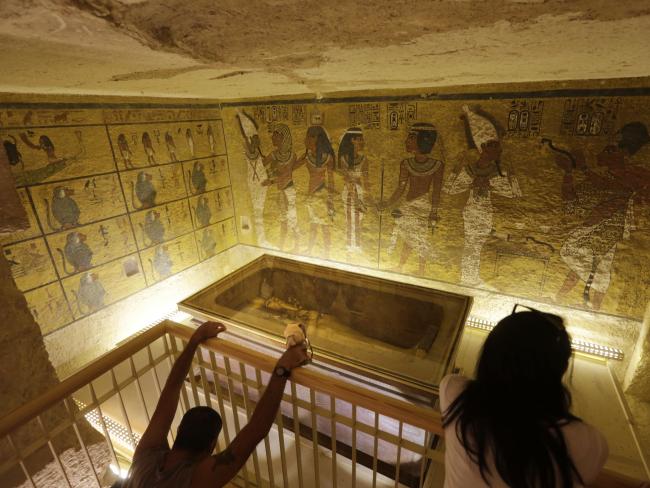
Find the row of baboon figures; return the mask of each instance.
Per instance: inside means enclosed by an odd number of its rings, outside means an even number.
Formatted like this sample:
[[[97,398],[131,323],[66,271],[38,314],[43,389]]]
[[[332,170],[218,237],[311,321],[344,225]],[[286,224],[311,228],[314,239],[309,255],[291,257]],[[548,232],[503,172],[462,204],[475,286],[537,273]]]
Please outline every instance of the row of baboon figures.
[[[78,288],[73,291],[79,311],[82,315],[96,311],[105,305],[105,298],[107,293],[100,279],[99,273],[91,271],[93,252],[86,242],[86,235],[77,231],[72,231],[67,236],[66,243],[63,250],[57,249],[65,266],[66,260],[74,265],[74,270],[64,269],[68,273],[80,272]],[[216,255],[219,241],[223,241],[231,229],[226,228],[232,225],[232,221],[224,221],[218,225],[203,229],[200,237],[196,236],[198,246],[201,254],[200,259],[207,259]],[[151,266],[151,275],[156,282],[173,275],[174,262],[168,244],[162,244],[155,247],[153,254],[148,263],[142,264]],[[122,262],[124,276],[129,277],[139,273],[140,266],[136,257],[126,257]]]
[[[463,211],[464,242],[461,263],[461,284],[473,286],[484,285],[479,275],[481,251],[493,231],[493,215],[492,194],[513,198],[522,196],[518,181],[510,165],[502,160],[501,132],[492,117],[479,108],[464,105],[463,112],[469,148],[463,161],[445,175],[444,162],[431,157],[439,134],[433,124],[418,121],[410,126],[405,141],[405,151],[411,155],[401,161],[397,185],[392,192],[380,201],[374,201],[368,190],[369,162],[365,155],[363,128],[353,127],[344,132],[336,152],[325,128],[319,124],[307,128],[304,153],[298,157],[294,149],[290,128],[284,123],[271,123],[269,127],[273,148],[266,154],[261,147],[257,122],[244,111],[237,110],[237,119],[243,139],[248,164],[247,179],[256,231],[260,245],[266,245],[263,212],[268,187],[275,185],[279,198],[280,222],[280,248],[285,248],[285,239],[291,236],[297,252],[299,238],[298,218],[293,172],[305,164],[309,175],[306,200],[310,228],[307,252],[311,252],[318,234],[322,235],[327,258],[330,246],[330,228],[334,220],[334,172],[343,176],[343,197],[348,251],[360,250],[362,217],[371,208],[389,212],[395,220],[388,251],[395,251],[398,240],[403,241],[398,267],[403,268],[413,251],[417,254],[421,275],[432,252],[432,238],[437,221],[441,193],[466,195]],[[633,208],[634,199],[647,193],[650,188],[650,171],[635,163],[650,139],[646,125],[637,121],[624,124],[616,135],[616,143],[606,144],[598,154],[596,164],[602,171],[587,163],[583,151],[559,148],[549,139],[540,140],[554,152],[555,164],[564,172],[561,194],[565,209],[583,221],[568,233],[559,255],[570,270],[557,295],[557,299],[567,294],[582,280],[584,306],[598,310],[610,284],[612,264],[618,243],[634,229]]]

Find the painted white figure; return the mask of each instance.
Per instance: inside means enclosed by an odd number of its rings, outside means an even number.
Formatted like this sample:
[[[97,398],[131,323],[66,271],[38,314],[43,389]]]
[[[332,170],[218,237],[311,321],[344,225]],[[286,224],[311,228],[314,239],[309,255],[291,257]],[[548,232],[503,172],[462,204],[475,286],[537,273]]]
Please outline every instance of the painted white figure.
[[[350,128],[344,134],[339,145],[338,156],[338,167],[344,178],[344,185],[342,195],[347,226],[347,246],[349,251],[356,252],[361,250],[362,223],[363,218],[369,207],[375,205],[370,194],[369,171],[368,159],[364,153],[365,143],[362,128]]]
[[[252,204],[253,218],[255,232],[257,236],[258,244],[263,247],[270,246],[266,239],[264,224],[264,208],[266,200],[267,188],[263,183],[268,178],[266,170],[263,163],[263,157],[260,148],[260,141],[257,124],[253,119],[243,112],[238,110],[237,115],[241,132],[245,143],[245,155],[247,159],[247,183]]]
[[[400,162],[398,185],[386,202],[380,205],[380,209],[387,209],[395,206],[402,200],[402,196],[406,194],[399,208],[393,209],[392,214],[395,220],[388,251],[393,254],[397,246],[398,238],[402,240],[402,251],[397,269],[401,271],[413,249],[417,253],[419,260],[419,274],[424,273],[427,260],[431,258],[433,231],[438,220],[438,209],[444,171],[444,162],[430,157],[437,138],[437,132],[434,126],[428,123],[416,123],[411,126],[405,142],[405,150],[414,155]]]
[[[467,199],[463,209],[464,243],[461,264],[461,284],[474,286],[481,285],[480,272],[481,251],[493,228],[493,208],[491,195],[496,194],[508,198],[521,197],[521,192],[516,178],[509,169],[504,168],[500,160],[502,150],[497,131],[493,124],[488,119],[465,106],[466,119],[471,137],[469,142],[476,146],[477,151],[470,149],[444,184],[443,191],[449,195],[467,193]]]

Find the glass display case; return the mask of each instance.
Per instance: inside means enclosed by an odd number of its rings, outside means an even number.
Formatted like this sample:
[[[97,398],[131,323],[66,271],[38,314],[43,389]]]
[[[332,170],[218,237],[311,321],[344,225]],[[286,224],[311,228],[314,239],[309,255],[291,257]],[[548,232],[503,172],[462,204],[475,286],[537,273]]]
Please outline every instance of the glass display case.
[[[285,342],[283,332],[287,324],[299,322],[305,326],[314,352],[314,362],[329,365],[389,384],[422,392],[436,393],[441,378],[450,371],[455,349],[472,302],[471,297],[378,278],[339,269],[321,266],[274,256],[264,255],[181,302],[179,308],[201,319],[226,320],[235,335],[278,345]]]

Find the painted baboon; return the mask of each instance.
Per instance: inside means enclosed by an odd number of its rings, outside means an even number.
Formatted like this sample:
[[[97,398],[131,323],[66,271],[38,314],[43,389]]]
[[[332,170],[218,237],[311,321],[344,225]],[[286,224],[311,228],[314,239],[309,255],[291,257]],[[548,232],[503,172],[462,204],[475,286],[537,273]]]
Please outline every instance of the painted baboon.
[[[64,187],[56,187],[53,191],[51,209],[48,199],[44,199],[47,216],[47,222],[51,229],[56,231],[71,228],[79,225],[80,210],[78,205],[72,197],[74,190]],[[50,218],[50,212],[59,223],[61,226],[54,226]]]
[[[79,286],[75,293],[79,310],[82,315],[88,314],[98,310],[104,306],[104,300],[106,292],[96,273],[92,273],[86,272],[81,276]]]
[[[151,210],[146,213],[143,229],[144,235],[153,244],[158,244],[164,241],[165,228],[160,218],[160,213],[154,210]]]
[[[132,204],[135,209],[140,209],[149,208],[155,205],[155,201],[157,192],[152,182],[152,175],[143,171],[138,173],[135,185],[132,184]],[[140,202],[140,206],[136,205],[134,197],[134,194]]]
[[[93,253],[89,246],[86,243],[86,235],[75,231],[70,233],[66,237],[66,243],[63,250],[57,247],[57,250],[61,256],[63,266],[65,273],[70,274],[90,269]],[[66,265],[66,260],[73,266],[73,270],[69,271]]]

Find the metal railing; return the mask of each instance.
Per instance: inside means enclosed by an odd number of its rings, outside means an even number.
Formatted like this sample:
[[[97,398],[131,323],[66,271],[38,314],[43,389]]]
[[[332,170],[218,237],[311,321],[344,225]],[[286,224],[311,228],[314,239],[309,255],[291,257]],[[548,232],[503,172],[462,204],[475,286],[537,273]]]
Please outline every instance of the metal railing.
[[[293,372],[272,430],[254,452],[235,480],[239,486],[289,487],[442,487],[444,458],[440,440],[443,433],[440,414],[432,408],[417,405],[307,366]],[[165,321],[131,339],[37,398],[0,419],[0,486],[109,486],[108,465],[115,472],[124,472],[140,435],[148,423],[174,359],[192,334],[193,329],[170,321]],[[218,448],[222,450],[248,421],[275,365],[276,358],[224,339],[205,341],[197,351],[193,368],[186,383],[169,439],[173,442],[173,433],[183,412],[196,405],[211,406],[220,412],[224,420]],[[609,473],[609,480],[601,488],[639,486],[634,481]],[[104,435],[99,437],[88,425],[92,425]]]

